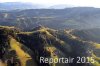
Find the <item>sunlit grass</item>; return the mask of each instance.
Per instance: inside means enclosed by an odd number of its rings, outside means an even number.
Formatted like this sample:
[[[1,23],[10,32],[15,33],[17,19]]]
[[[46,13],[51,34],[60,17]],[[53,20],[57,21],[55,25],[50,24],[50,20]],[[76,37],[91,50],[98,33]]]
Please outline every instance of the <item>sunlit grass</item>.
[[[0,66],[7,66],[7,65],[0,60]]]
[[[98,61],[100,61],[100,57],[98,57],[93,53],[92,52],[92,56],[94,60],[94,63],[91,64],[94,66],[100,66],[100,62]],[[91,63],[91,60],[90,61]]]
[[[0,26],[0,28],[7,29],[11,29],[16,27],[13,26]]]
[[[100,49],[100,44],[96,43],[93,44],[93,45],[96,49]]]
[[[57,49],[54,47],[46,47],[46,50],[51,53],[51,57],[54,59],[58,59],[58,57],[56,53],[55,52]],[[53,63],[53,66],[56,66],[56,63]]]
[[[11,38],[10,43],[11,48],[16,51],[16,53],[21,62],[21,64],[22,66],[26,66],[26,62],[27,60],[32,59],[30,55],[24,52],[21,48],[21,44],[15,40],[16,39]]]

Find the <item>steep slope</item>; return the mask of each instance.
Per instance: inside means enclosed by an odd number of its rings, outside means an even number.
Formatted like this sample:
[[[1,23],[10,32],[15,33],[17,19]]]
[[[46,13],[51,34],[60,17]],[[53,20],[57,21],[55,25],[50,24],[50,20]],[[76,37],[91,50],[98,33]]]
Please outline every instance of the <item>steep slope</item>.
[[[26,66],[27,61],[31,60],[30,63],[32,63],[27,66],[36,66],[35,62],[34,64],[33,62],[34,62],[29,54],[25,52],[25,51],[21,49],[21,44],[14,39],[12,37],[10,41],[10,45],[13,51],[14,50],[15,50],[17,55],[20,60],[22,66]]]
[[[6,27],[0,27],[0,56],[1,54],[0,58],[2,61],[0,63],[5,64],[9,66],[13,65],[14,66],[46,66],[99,66],[100,64],[100,46],[99,44],[93,42],[85,41],[81,40],[79,37],[75,36],[72,34],[70,33],[73,31],[72,29],[68,30],[56,30],[48,28],[43,26],[40,26],[35,28],[30,32],[22,32],[18,30],[12,30],[16,28],[12,28],[10,27],[4,28]],[[49,58],[58,59],[64,57],[62,58],[67,58],[71,57],[74,58],[73,63],[43,63],[45,62],[40,63],[40,57]],[[89,57],[89,59],[86,58],[87,61],[88,59],[88,64],[87,62],[83,62],[77,63],[77,57]],[[91,58],[91,57],[93,57],[92,61]],[[95,61],[93,64],[93,60]],[[5,33],[6,32],[8,33]],[[10,60],[7,60],[8,59]],[[11,60],[13,61],[10,61]]]
[[[93,28],[95,29],[91,29],[79,30],[74,30],[70,33],[77,36],[78,37],[79,37],[83,40],[92,41],[100,43],[100,29],[98,28]]]
[[[1,50],[0,54],[0,58],[2,61],[0,63],[2,63],[2,65],[5,64],[5,66],[26,66],[26,64],[29,66],[35,66],[33,65],[38,66],[36,64],[30,55],[26,52],[24,52],[26,51],[22,49],[22,47],[23,45],[26,50],[27,50],[29,49],[16,40],[16,34],[18,31],[14,29],[16,28],[12,27],[6,27],[2,26],[4,27],[0,27],[0,41],[1,39],[0,44],[0,52]]]
[[[34,32],[23,34],[24,33],[19,33],[18,36],[20,36],[21,42],[25,44],[27,46],[36,51],[40,53],[40,56],[38,57],[44,56],[44,52],[43,53],[41,52],[44,51],[44,49],[43,47],[44,47],[46,48],[45,53],[48,51],[50,52],[50,57],[56,58],[65,57],[74,57],[76,58],[78,56],[82,56],[83,58],[83,56],[87,57],[91,57],[92,56],[91,49],[94,53],[94,49],[92,48],[96,48],[92,46],[96,45],[94,46],[98,45],[90,42],[84,41],[77,37],[71,34],[70,35],[70,31],[71,31],[73,30],[68,30],[60,31],[54,30],[47,28],[41,27],[43,28],[39,27],[39,28],[36,32],[37,27]],[[74,64],[55,64],[53,65],[62,66],[66,65],[73,66],[82,66],[87,65],[85,66],[89,65],[91,66],[91,64],[78,64],[72,63]],[[52,56],[52,52],[54,52],[54,54],[53,54],[54,56]],[[43,49],[42,51],[40,49],[40,48]],[[28,38],[30,40],[27,40]],[[31,45],[32,47],[32,48],[30,47]],[[38,50],[35,50],[36,48]],[[45,56],[48,57],[48,56],[49,55]],[[57,57],[54,57],[55,55]],[[39,46],[42,45],[43,45],[43,46]],[[25,39],[26,37],[27,39]],[[33,49],[34,47],[35,49]],[[98,60],[97,62],[99,62]],[[42,39],[44,40],[41,40]],[[31,42],[32,41],[34,42]],[[56,53],[58,54],[55,54]]]

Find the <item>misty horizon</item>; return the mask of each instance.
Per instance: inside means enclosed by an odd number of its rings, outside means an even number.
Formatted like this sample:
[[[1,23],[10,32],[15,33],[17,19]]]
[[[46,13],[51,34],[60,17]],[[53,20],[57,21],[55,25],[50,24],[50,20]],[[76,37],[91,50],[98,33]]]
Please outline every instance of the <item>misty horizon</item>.
[[[33,0],[35,1],[29,0],[24,0],[26,1],[22,0],[1,0],[0,3],[16,3],[14,2],[21,3],[30,3],[34,5],[41,5],[43,7],[48,8],[46,7],[57,6],[65,6],[65,5],[69,7],[91,7],[100,8],[99,1],[100,3],[100,1],[96,0],[91,0],[93,1],[87,0],[80,0],[82,1],[78,0],[73,0],[75,1],[71,0],[70,1],[68,0]]]
[[[8,6],[4,6],[4,5],[9,4],[9,5],[13,5],[13,8],[15,6],[17,7],[18,6],[18,8],[17,9],[19,9],[20,4],[24,6],[24,5],[28,7],[30,7],[31,6],[31,8],[28,9],[65,9],[65,8],[74,8],[74,7],[91,7],[91,8],[98,8],[98,7],[93,7],[93,6],[76,6],[76,5],[71,5],[71,4],[53,4],[53,5],[47,5],[47,4],[36,4],[36,3],[31,3],[31,2],[0,2],[0,5],[2,5],[2,6],[0,6],[1,7],[3,6],[3,7],[8,7]],[[34,5],[36,8],[34,8]],[[18,5],[16,6],[16,5]],[[3,4],[3,5],[2,5]],[[33,8],[32,8],[33,7]]]

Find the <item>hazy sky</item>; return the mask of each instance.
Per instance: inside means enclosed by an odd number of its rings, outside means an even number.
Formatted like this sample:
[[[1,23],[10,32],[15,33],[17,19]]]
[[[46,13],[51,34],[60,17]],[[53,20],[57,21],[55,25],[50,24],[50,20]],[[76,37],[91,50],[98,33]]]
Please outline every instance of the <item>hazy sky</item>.
[[[50,5],[52,5],[65,4],[78,6],[84,6],[95,7],[99,7],[100,9],[100,0],[0,0],[0,2],[29,2],[37,4]]]

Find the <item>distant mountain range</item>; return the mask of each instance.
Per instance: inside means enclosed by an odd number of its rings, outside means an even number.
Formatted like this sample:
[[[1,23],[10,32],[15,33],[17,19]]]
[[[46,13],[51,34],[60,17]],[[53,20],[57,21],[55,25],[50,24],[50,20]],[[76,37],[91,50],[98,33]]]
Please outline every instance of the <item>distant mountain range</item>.
[[[4,11],[0,12],[0,25],[5,26],[15,26],[19,28],[21,28],[21,30],[25,31],[29,31],[33,30],[33,28],[39,25],[41,25],[51,28],[59,30],[57,29],[59,29],[63,30],[61,29],[74,29],[76,30],[77,28],[77,31],[73,32],[73,34],[79,37],[84,40],[88,40],[91,41],[91,40],[95,42],[99,42],[100,44],[100,10],[99,8],[87,7],[74,7],[74,8],[58,9],[32,9],[20,10],[20,11],[18,10],[14,11],[16,10],[12,11],[14,10],[7,12],[9,11]]]
[[[14,11],[4,12],[0,12],[0,25],[2,25],[6,26],[6,25],[19,27],[20,28],[28,29],[28,30],[33,28],[34,27],[38,24],[40,24],[46,26],[50,28],[59,29],[64,29],[68,28],[75,29],[89,29],[96,28],[100,28],[100,10],[99,8],[87,7],[74,7],[74,8],[58,9],[29,9],[17,11],[18,10]]]

